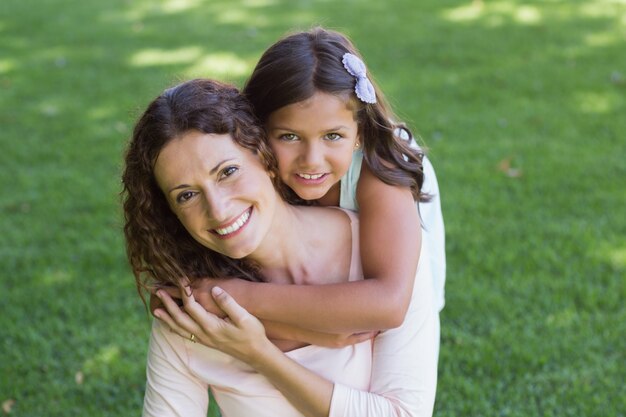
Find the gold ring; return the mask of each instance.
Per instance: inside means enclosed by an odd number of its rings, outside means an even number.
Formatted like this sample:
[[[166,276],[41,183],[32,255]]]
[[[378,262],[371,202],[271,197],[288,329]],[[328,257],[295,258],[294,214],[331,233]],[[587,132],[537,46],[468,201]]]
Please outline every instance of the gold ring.
[[[190,341],[195,343],[196,342],[195,339],[195,335],[192,333],[190,336]]]

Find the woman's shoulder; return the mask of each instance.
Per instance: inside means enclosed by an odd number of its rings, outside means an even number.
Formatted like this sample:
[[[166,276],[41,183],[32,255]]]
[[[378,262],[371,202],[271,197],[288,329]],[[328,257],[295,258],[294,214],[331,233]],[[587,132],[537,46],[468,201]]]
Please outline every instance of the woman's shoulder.
[[[358,231],[358,217],[354,212],[337,207],[331,206],[309,206],[303,208],[303,223],[307,229],[301,231],[302,236],[308,236],[313,240],[322,240],[326,242],[325,246],[329,247],[333,246],[340,247],[350,242],[355,231]]]
[[[323,221],[336,226],[341,225],[347,225],[358,222],[358,216],[354,211],[335,206],[308,206],[301,208],[305,209],[305,215],[310,219],[315,219],[314,222],[318,225]]]

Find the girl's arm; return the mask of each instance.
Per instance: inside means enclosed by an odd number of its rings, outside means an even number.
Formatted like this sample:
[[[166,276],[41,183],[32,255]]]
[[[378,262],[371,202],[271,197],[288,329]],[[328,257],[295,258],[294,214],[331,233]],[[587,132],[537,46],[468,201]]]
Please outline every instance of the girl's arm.
[[[421,229],[416,204],[408,187],[391,186],[383,183],[363,164],[357,191],[357,200],[360,207],[360,249],[365,280],[337,284],[298,286],[248,282],[241,280],[203,280],[203,289],[193,291],[201,303],[209,312],[218,312],[210,296],[210,288],[218,284],[227,291],[248,311],[261,319],[282,322],[321,332],[356,332],[394,328],[402,323],[408,307],[421,247]]]
[[[156,313],[176,332],[187,338],[192,332],[199,342],[227,353],[247,363],[269,379],[298,410],[308,416],[372,417],[377,416],[431,416],[436,383],[438,335],[438,318],[432,303],[432,292],[420,291],[423,295],[419,303],[412,303],[406,320],[401,327],[384,333],[375,339],[371,387],[372,392],[358,390],[332,382],[308,370],[292,360],[269,342],[264,333],[261,323],[241,307],[226,293],[214,288],[213,293],[217,303],[227,315],[225,320],[205,311],[192,297],[184,297],[185,313],[165,293],[161,294],[167,312],[161,308]]]
[[[280,322],[264,320],[262,322],[268,338],[276,343],[278,341],[289,341],[293,347],[301,347],[302,343],[297,345],[292,342],[303,342],[305,344],[311,344],[324,347],[339,348],[359,343],[372,338],[379,332],[377,331],[370,331],[351,333],[336,333],[318,332],[298,326]],[[151,312],[164,307],[160,299],[153,293],[150,294],[149,307]],[[176,287],[168,287],[161,289],[168,293],[172,298],[180,299],[180,290]],[[223,311],[218,308],[211,296],[211,307],[215,312],[206,309],[220,317],[224,316]],[[209,295],[210,289],[206,292],[200,292],[204,298]],[[199,303],[206,308],[206,301]]]

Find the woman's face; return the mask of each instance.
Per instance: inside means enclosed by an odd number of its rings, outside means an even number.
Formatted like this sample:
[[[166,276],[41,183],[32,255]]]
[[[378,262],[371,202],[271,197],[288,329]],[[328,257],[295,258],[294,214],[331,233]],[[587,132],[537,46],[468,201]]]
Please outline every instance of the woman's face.
[[[272,223],[278,197],[268,174],[258,157],[249,150],[237,145],[228,134],[207,134],[196,131],[190,131],[168,143],[161,151],[156,161],[154,171],[156,179],[172,210],[192,237],[206,247],[231,258],[243,258],[253,253],[263,241]]]
[[[355,120],[353,111],[349,106],[347,101],[337,96],[321,92],[318,92],[309,99],[283,107],[270,114],[266,126],[270,144],[278,161],[280,179],[303,199],[308,200],[320,199],[332,189],[339,186],[339,182],[350,166],[355,146],[358,141],[358,126]]]

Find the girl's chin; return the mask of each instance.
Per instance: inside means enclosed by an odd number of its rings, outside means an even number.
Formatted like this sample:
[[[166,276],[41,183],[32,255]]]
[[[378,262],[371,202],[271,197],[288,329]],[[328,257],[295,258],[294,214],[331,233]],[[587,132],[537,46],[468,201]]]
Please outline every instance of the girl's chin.
[[[296,191],[296,193],[300,198],[307,201],[311,201],[318,200],[325,196],[327,194],[328,190],[300,190]]]

